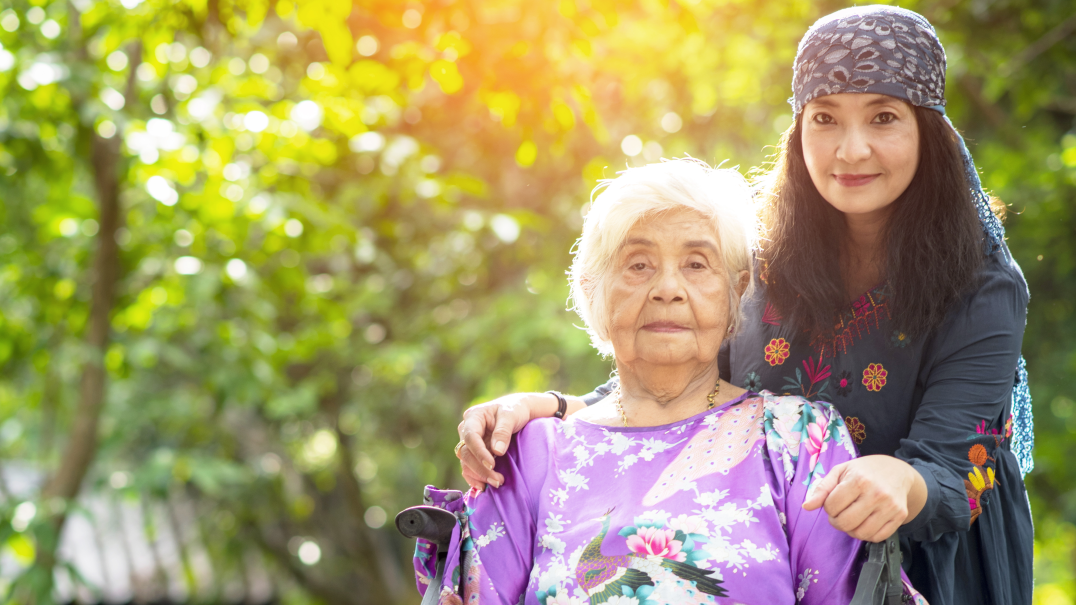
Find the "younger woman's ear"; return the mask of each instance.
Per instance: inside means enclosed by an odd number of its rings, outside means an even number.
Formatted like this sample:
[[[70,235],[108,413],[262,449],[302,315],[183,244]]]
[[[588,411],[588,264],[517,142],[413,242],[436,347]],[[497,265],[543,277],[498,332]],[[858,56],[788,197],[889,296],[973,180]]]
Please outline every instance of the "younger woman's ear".
[[[738,273],[738,281],[735,287],[738,296],[742,296],[746,290],[750,282],[750,271],[744,270]]]

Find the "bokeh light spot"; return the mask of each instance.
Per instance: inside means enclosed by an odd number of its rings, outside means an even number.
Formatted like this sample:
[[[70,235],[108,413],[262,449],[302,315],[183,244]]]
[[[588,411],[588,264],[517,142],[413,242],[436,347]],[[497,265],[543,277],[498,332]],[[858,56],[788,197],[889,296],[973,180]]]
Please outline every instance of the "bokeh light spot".
[[[177,273],[183,275],[192,275],[200,273],[203,267],[203,264],[201,260],[192,256],[181,256],[175,260],[174,267]]]
[[[320,561],[321,557],[321,548],[314,542],[309,540],[302,543],[298,550],[298,557],[303,564],[310,566],[314,565]]]
[[[382,527],[387,520],[387,515],[383,508],[375,505],[368,508],[364,515],[364,520],[368,526],[373,529],[378,529]]]
[[[683,122],[681,117],[676,112],[667,112],[662,118],[660,124],[663,130],[668,133],[676,133],[682,128]]]
[[[422,15],[417,9],[408,9],[403,13],[402,22],[404,26],[410,29],[414,29],[420,26],[422,21]]]
[[[123,51],[117,50],[108,55],[106,62],[109,68],[114,71],[120,71],[127,67],[128,63],[128,57]]]
[[[366,57],[374,55],[379,50],[379,42],[373,35],[365,35],[360,37],[356,44],[356,49],[359,54]]]

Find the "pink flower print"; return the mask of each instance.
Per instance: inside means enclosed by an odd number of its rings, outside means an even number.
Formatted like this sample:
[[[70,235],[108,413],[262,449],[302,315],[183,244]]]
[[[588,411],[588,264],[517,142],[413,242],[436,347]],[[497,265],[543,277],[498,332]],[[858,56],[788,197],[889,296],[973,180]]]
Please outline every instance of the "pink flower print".
[[[773,421],[773,426],[775,430],[785,443],[785,448],[793,453],[798,450],[801,438],[801,431],[793,431],[793,427],[799,422],[800,417],[797,413],[796,415],[777,415]]]
[[[680,562],[686,561],[686,553],[681,551],[682,542],[674,539],[676,531],[654,527],[640,527],[636,534],[627,537],[627,547],[634,553],[645,556],[658,556]]]
[[[808,436],[806,443],[807,450],[810,456],[809,461],[809,467],[812,471],[816,465],[818,457],[822,451],[826,448],[825,437],[827,424],[824,418],[820,418],[807,426]]]

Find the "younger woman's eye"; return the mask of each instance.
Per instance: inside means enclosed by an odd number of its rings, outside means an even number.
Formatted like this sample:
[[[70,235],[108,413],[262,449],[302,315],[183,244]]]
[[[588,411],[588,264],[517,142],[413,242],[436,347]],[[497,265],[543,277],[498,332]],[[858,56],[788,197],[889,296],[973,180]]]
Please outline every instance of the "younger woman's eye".
[[[813,121],[820,124],[829,124],[833,123],[833,118],[828,114],[822,113],[818,113],[813,116]]]
[[[884,112],[875,117],[875,121],[884,124],[889,123],[896,119],[896,115],[890,112]]]

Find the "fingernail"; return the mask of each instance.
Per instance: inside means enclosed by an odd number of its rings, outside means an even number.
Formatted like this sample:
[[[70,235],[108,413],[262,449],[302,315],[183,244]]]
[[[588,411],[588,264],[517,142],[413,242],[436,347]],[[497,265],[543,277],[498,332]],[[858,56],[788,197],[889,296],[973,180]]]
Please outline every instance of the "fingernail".
[[[503,454],[506,448],[506,444],[502,441],[498,441],[494,443],[493,449],[497,455]]]
[[[499,488],[502,484],[503,483],[495,479],[490,479],[490,484],[495,488]]]
[[[487,468],[487,470],[493,471],[494,466],[491,462],[487,461],[483,461],[483,465]]]

